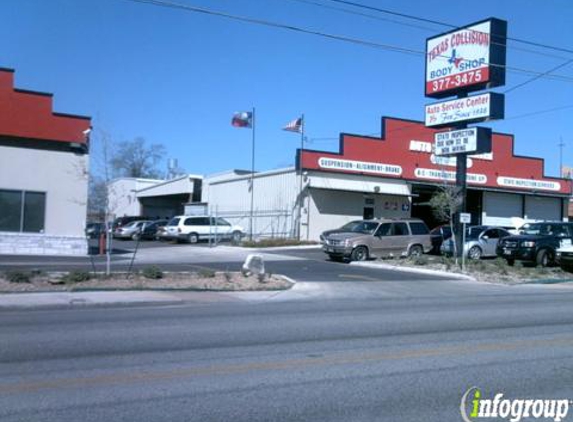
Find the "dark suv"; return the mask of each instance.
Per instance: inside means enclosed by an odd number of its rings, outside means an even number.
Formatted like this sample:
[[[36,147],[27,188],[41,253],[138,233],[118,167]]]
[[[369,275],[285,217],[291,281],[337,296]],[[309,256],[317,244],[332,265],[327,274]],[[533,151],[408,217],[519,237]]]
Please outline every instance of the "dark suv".
[[[553,265],[555,262],[555,251],[560,247],[562,243],[568,243],[573,237],[573,223],[559,222],[541,222],[537,223],[526,223],[520,230],[520,234],[506,237],[500,241],[496,250],[498,256],[504,258],[510,266],[517,260],[533,263],[543,266]]]

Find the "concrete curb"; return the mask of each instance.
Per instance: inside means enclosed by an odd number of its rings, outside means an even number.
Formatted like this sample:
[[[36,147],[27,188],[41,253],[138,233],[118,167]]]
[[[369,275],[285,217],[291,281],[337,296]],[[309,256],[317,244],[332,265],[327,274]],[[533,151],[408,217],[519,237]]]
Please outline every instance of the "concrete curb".
[[[318,244],[316,245],[299,245],[287,246],[265,247],[252,248],[239,246],[230,247],[235,250],[239,250],[249,252],[249,251],[254,252],[258,252],[263,253],[266,251],[271,251],[292,250],[319,249],[323,246]]]
[[[389,270],[410,273],[422,274],[429,275],[433,275],[452,278],[457,279],[463,279],[473,281],[477,281],[475,278],[468,275],[457,273],[436,270],[417,268],[406,267],[396,266],[388,264],[369,262],[360,262],[352,261],[349,265],[361,266],[369,268]]]
[[[119,292],[101,291],[96,292],[43,292],[9,293],[0,295],[0,310],[29,309],[81,308],[111,306],[132,306],[155,305],[170,305],[183,303],[182,299],[157,292],[123,291]]]

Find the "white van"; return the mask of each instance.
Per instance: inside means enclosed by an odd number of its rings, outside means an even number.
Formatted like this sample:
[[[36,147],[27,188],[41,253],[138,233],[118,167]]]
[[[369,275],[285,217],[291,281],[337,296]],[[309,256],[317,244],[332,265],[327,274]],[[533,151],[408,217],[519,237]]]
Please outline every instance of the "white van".
[[[196,243],[200,240],[217,239],[228,239],[238,243],[244,235],[244,231],[242,227],[233,225],[224,219],[219,217],[201,216],[188,216],[182,215],[173,217],[165,227],[165,234],[162,238],[180,240],[192,243]]]

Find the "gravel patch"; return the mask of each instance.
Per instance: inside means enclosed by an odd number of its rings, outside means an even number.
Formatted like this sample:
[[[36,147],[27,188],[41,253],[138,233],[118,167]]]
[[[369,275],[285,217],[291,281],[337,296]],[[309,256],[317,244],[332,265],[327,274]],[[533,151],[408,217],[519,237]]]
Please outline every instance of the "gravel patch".
[[[94,276],[88,280],[79,282],[72,282],[64,280],[67,273],[45,273],[32,275],[29,282],[10,282],[4,276],[0,276],[0,293],[37,292],[93,291],[122,290],[171,290],[176,291],[180,290],[199,291],[265,291],[290,289],[293,285],[291,281],[279,275],[266,275],[262,281],[256,276],[244,276],[240,273],[234,272],[214,272],[207,275],[194,272],[164,272],[162,278],[154,279],[146,278],[139,274],[131,274],[128,278],[125,273],[121,274],[113,274],[108,278],[101,274]]]

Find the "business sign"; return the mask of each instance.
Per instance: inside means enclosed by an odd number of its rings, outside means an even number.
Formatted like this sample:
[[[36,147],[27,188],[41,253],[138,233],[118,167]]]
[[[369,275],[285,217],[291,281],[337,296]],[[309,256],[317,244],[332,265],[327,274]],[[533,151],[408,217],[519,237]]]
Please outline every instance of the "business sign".
[[[441,127],[450,126],[457,123],[472,123],[504,118],[504,95],[496,93],[486,93],[453,100],[430,104],[425,106],[425,125],[428,127]]]
[[[555,191],[561,191],[561,184],[557,182],[541,180],[526,179],[502,176],[497,177],[497,183],[499,186],[513,188],[521,188],[534,190]]]
[[[470,224],[471,222],[471,214],[469,213],[460,213],[459,216],[460,223],[465,224]]]
[[[425,95],[429,97],[440,98],[466,92],[474,91],[504,85],[505,79],[507,22],[497,19],[490,19],[426,39],[426,62]]]
[[[430,142],[415,140],[410,140],[409,149],[410,151],[423,152],[432,154],[431,159],[432,163],[437,164],[444,164],[447,157],[440,157],[440,162],[434,160],[439,157],[434,157],[433,153],[434,149],[434,145]],[[489,153],[475,154],[471,154],[471,158],[475,159],[493,161],[493,152],[487,152]],[[451,157],[446,165],[456,166],[456,159]],[[468,168],[472,166],[470,158],[468,158]]]
[[[483,128],[473,127],[464,129],[436,133],[434,136],[435,152],[435,156],[445,156],[454,155],[462,153],[476,153],[491,152],[492,131],[488,128]]]
[[[456,180],[456,172],[452,171],[440,170],[424,168],[416,168],[414,172],[415,178],[420,179],[432,180],[441,182],[446,181],[452,181],[452,182]],[[473,184],[485,185],[488,180],[486,175],[481,174],[467,173],[467,182]]]
[[[383,175],[389,175],[398,176],[402,175],[402,167],[390,164],[358,161],[321,157],[318,161],[318,166],[323,169],[341,170],[346,171],[364,173]]]

